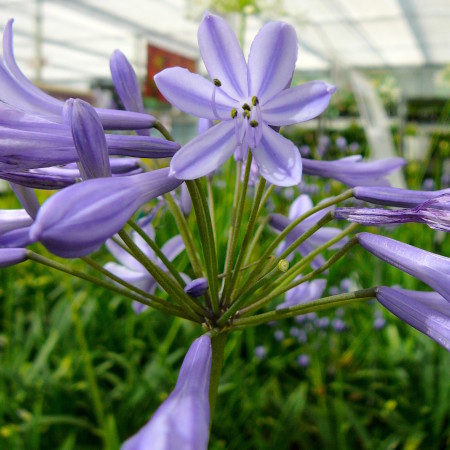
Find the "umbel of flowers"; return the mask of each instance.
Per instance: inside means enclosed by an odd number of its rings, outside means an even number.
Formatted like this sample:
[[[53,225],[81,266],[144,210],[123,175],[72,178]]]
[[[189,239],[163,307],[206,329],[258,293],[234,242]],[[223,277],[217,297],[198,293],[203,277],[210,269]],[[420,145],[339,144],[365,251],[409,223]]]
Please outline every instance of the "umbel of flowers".
[[[42,92],[23,75],[13,57],[12,20],[6,25],[3,38],[3,58],[0,62],[0,177],[8,181],[24,209],[0,211],[0,268],[30,260],[102,286],[132,300],[136,313],[150,307],[197,324],[200,337],[194,341],[184,360],[175,389],[140,431],[132,430],[122,449],[184,449],[199,450],[207,448],[226,341],[229,333],[273,321],[375,298],[388,310],[450,350],[450,259],[380,235],[357,231],[359,224],[376,226],[417,222],[448,233],[450,226],[450,191],[417,192],[389,187],[386,176],[406,163],[399,158],[364,163],[357,156],[333,161],[303,160],[303,171],[314,176],[333,178],[351,187],[347,191],[314,205],[308,195],[298,195],[286,217],[283,211],[267,215],[265,207],[275,187],[298,186],[302,176],[302,159],[296,146],[278,132],[281,126],[308,121],[324,112],[336,88],[321,80],[290,87],[297,58],[297,35],[291,26],[282,22],[270,22],[261,29],[253,41],[247,61],[232,30],[222,18],[206,13],[197,32],[199,47],[209,78],[176,67],[164,70],[154,78],[159,90],[176,107],[199,118],[199,135],[181,148],[158,120],[145,112],[135,73],[123,54],[116,50],[111,57],[112,79],[126,111],[97,109],[80,100],[59,101]],[[323,297],[328,269],[357,245],[389,264],[425,282],[432,291],[418,292],[395,287],[377,286]],[[234,157],[236,180],[225,259],[218,260],[218,240],[214,212],[215,199],[211,187],[220,175],[220,165]],[[153,223],[164,208],[171,212],[179,232],[161,248],[156,244]],[[98,273],[79,271],[39,252],[38,241],[52,254],[65,258],[80,258]],[[95,261],[95,253],[104,243],[115,260],[104,265]],[[335,207],[352,198],[383,206],[375,208]],[[190,266],[181,274],[174,259],[185,250]],[[34,189],[59,191],[40,205]],[[356,222],[344,228],[328,225],[337,218]],[[261,241],[262,232],[277,231],[269,241]],[[251,183],[255,192],[249,208],[247,194]],[[109,134],[104,130],[130,130],[129,134]],[[151,127],[160,131],[165,139],[150,135]],[[146,216],[135,219],[135,212],[146,210]]]

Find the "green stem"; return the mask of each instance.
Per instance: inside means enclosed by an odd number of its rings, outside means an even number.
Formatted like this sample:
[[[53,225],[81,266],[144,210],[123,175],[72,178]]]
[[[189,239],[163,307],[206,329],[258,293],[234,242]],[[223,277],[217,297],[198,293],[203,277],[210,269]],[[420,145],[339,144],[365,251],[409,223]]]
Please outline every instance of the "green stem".
[[[166,129],[162,123],[158,121],[156,121],[153,126],[153,128],[154,128],[160,132],[166,139],[170,141],[175,142],[175,139],[171,136],[170,132]]]
[[[263,178],[261,178],[255,197],[252,208],[250,216],[244,237],[241,247],[239,251],[236,263],[234,267],[229,286],[228,290],[231,298],[233,291],[234,287],[239,275],[240,268],[246,255],[247,248],[251,240],[254,229],[255,224],[258,216],[260,201],[264,191],[266,180]],[[227,300],[225,297],[225,303]]]
[[[284,283],[281,281],[276,285],[280,286],[274,290],[268,289],[259,295],[257,297],[251,305],[240,311],[240,315],[246,315],[260,308],[278,296],[311,279],[322,273],[326,270],[348,252],[357,242],[356,237],[350,241],[330,258],[324,265],[306,275],[299,280],[290,284]],[[297,272],[289,277],[289,280],[294,279],[298,274]],[[287,279],[284,277],[283,281]]]
[[[189,320],[193,320],[191,316],[187,315],[183,310],[152,295],[145,293],[137,295],[115,284],[109,283],[85,273],[75,270],[35,253],[31,251],[27,252],[28,259],[76,277],[85,280],[129,298],[166,313],[184,318]]]
[[[215,219],[214,197],[213,191],[212,182],[211,178],[207,177],[206,179],[207,193],[208,205],[211,216],[211,220],[213,233],[214,242],[217,247],[217,237]]]
[[[184,281],[177,270],[164,254],[154,240],[152,240],[148,234],[144,232],[141,227],[131,220],[127,222],[144,240],[156,254],[177,281],[180,286],[184,287],[186,283]]]
[[[248,184],[252,159],[252,154],[250,150],[248,150],[243,183],[239,183],[238,194],[238,200],[236,210],[235,222],[232,224],[231,235],[231,240],[229,243],[229,254],[227,251],[227,258],[225,272],[227,273],[230,268],[232,267],[236,252],[239,233],[242,221],[243,212],[245,204]],[[231,292],[231,277],[225,277],[224,282],[224,287],[222,295],[222,302],[226,305],[230,303],[229,295]]]
[[[213,419],[217,397],[220,378],[221,371],[223,366],[224,358],[224,354],[225,346],[229,333],[225,332],[211,336],[212,354],[212,358],[211,373],[209,391],[210,417],[210,427],[211,427]]]
[[[151,261],[145,255],[123,229],[118,234],[130,249],[137,260],[144,266],[157,282],[178,304],[182,309],[188,312],[195,312],[201,317],[203,317],[205,312],[201,306],[196,303],[188,296],[184,292],[179,286],[173,283],[173,279],[155,264]]]
[[[211,305],[213,313],[217,315],[219,311],[218,280],[218,268],[217,257],[210,214],[205,194],[203,189],[199,180],[187,180],[186,182],[192,201],[199,229],[200,236],[209,284],[209,290],[211,298]]]
[[[349,198],[353,197],[353,190],[351,189],[339,195],[312,208],[300,216],[286,227],[275,239],[269,246],[261,257],[261,264],[256,266],[250,275],[248,280],[247,285],[252,282],[260,275],[262,266],[268,255],[272,253],[285,237],[301,222],[315,213]],[[243,291],[247,288],[244,286],[235,297],[241,297]]]
[[[194,244],[194,239],[187,222],[185,217],[179,207],[174,200],[170,194],[166,194],[164,197],[169,208],[175,220],[178,229],[185,245],[186,251],[192,266],[193,271],[196,277],[199,278],[203,276],[200,259],[196,248]]]
[[[328,309],[328,308],[341,306],[358,301],[367,300],[374,298],[376,294],[377,287],[370,288],[358,291],[326,297],[315,301],[298,305],[283,309],[276,310],[250,317],[233,319],[233,329],[240,329],[263,324],[271,321],[289,318],[304,314]]]

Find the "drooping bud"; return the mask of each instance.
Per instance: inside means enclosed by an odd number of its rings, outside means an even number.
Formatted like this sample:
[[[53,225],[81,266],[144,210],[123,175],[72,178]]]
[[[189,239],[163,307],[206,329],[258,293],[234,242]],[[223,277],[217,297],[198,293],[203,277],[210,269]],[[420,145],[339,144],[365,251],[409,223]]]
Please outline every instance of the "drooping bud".
[[[184,291],[187,294],[192,297],[199,297],[205,294],[206,291],[208,290],[209,286],[208,280],[205,278],[199,278],[190,282],[185,286]]]
[[[2,248],[0,251],[0,268],[11,266],[25,261],[27,258],[27,250],[23,248]]]

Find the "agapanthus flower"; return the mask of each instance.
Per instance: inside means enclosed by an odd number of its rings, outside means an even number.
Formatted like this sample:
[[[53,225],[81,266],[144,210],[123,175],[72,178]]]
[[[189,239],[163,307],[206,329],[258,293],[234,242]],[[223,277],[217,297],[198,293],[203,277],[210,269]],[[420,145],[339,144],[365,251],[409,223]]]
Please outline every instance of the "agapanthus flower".
[[[2,268],[14,265],[23,262],[27,259],[27,251],[23,248],[0,248],[0,268]]]
[[[450,231],[450,193],[433,198],[414,208],[393,210],[389,209],[369,208],[337,208],[333,213],[335,218],[340,219],[344,219],[365,225],[376,226],[392,224],[399,224],[411,222],[424,223],[432,228],[448,232]]]
[[[313,203],[309,196],[303,194],[296,199],[292,204],[289,211],[289,218],[279,214],[271,214],[269,224],[278,231],[282,231],[293,221],[302,215],[313,207]],[[303,256],[306,256],[316,248],[324,244],[338,235],[343,230],[333,227],[323,227],[297,247],[297,251]],[[319,221],[331,208],[326,208],[316,213],[315,213],[303,221],[290,232],[278,250],[279,255],[297,239]],[[311,261],[311,265],[315,270],[325,263],[325,259],[321,254]],[[336,243],[329,249],[336,249],[341,247],[346,243],[346,238]],[[292,254],[285,259],[292,260]]]
[[[109,262],[103,267],[126,282],[127,282],[152,295],[158,285],[155,280],[141,263],[126,251],[118,244],[112,240],[108,240],[105,245],[109,251],[116,259],[120,263]],[[169,261],[173,261],[185,247],[181,236],[177,235],[167,241],[161,248],[162,253],[166,256]],[[134,231],[131,238],[148,259],[157,264],[160,268],[165,270],[165,266],[141,236]],[[143,231],[153,240],[155,236],[153,227],[150,222],[142,226]],[[134,300],[133,307],[137,314],[147,309],[147,306]]]
[[[323,161],[307,159],[303,159],[303,173],[337,180],[351,187],[358,186],[368,186],[389,185],[388,181],[385,177],[405,165],[406,161],[402,158],[389,158],[376,161],[363,161],[361,155],[355,155],[332,161]]]
[[[440,294],[450,303],[450,259],[386,237],[364,232],[357,235],[359,244],[379,258],[424,282]]]
[[[368,202],[381,205],[402,207],[407,208],[414,208],[432,199],[446,194],[450,194],[450,189],[445,189],[437,191],[419,191],[404,189],[389,187],[378,187],[358,186],[353,189],[355,199],[356,198]]]
[[[397,288],[381,287],[377,289],[376,297],[381,304],[399,318],[418,330],[425,334],[450,351],[450,305],[441,295],[436,292],[422,292]]]
[[[309,366],[311,362],[310,356],[306,354],[302,354],[297,357],[297,364],[301,367],[305,368]]]
[[[13,38],[12,27],[13,21],[11,18],[6,24],[3,35],[3,60],[0,60],[0,84],[2,88],[0,91],[0,101],[53,122],[61,123],[62,119],[62,113],[64,102],[50,96],[31,83],[20,70],[14,58],[13,49]],[[155,121],[153,116],[136,112],[96,108],[96,110],[100,118],[103,128],[121,130],[146,129],[152,127]]]
[[[296,33],[290,25],[280,22],[270,22],[263,27],[253,41],[247,64],[235,35],[225,21],[220,17],[207,13],[201,22],[198,33],[199,48],[211,81],[181,68],[166,69],[155,76],[156,85],[169,102],[181,110],[196,116],[222,122],[185,145],[171,161],[171,172],[178,178],[193,179],[203,176],[216,169],[238,149],[244,158],[249,147],[262,175],[273,184],[284,186],[299,184],[301,177],[301,160],[299,152],[294,144],[276,132],[272,127],[288,125],[309,120],[322,113],[327,106],[335,88],[322,81],[314,81],[297,87],[289,88],[296,62],[298,49]]]
[[[88,180],[66,188],[49,198],[41,207],[30,232],[31,239],[40,241],[53,253],[59,256],[70,258],[84,256],[96,250],[109,238],[118,232],[141,205],[153,199],[178,187],[182,181],[168,176],[168,168],[121,178],[101,178]]]
[[[286,292],[285,301],[276,307],[277,310],[289,307],[319,299],[326,287],[327,280],[323,279],[315,279],[314,281],[308,282],[303,283]],[[301,279],[301,275],[295,279],[295,281]]]
[[[147,424],[121,446],[121,450],[145,450],[149,449],[156,450],[206,450],[209,438],[209,430],[210,412],[208,395],[212,360],[212,350],[209,335],[204,335],[194,341],[184,359],[175,388],[171,394],[157,410]]]

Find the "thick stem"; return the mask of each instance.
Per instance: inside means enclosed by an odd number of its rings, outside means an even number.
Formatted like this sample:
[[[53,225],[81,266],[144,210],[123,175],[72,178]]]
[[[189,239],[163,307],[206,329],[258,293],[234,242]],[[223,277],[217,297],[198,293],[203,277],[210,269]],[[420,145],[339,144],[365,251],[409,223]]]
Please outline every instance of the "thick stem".
[[[210,428],[212,423],[215,409],[221,372],[224,360],[224,354],[225,346],[229,333],[225,332],[211,336],[212,354],[212,361],[210,383],[209,392],[210,414]]]

